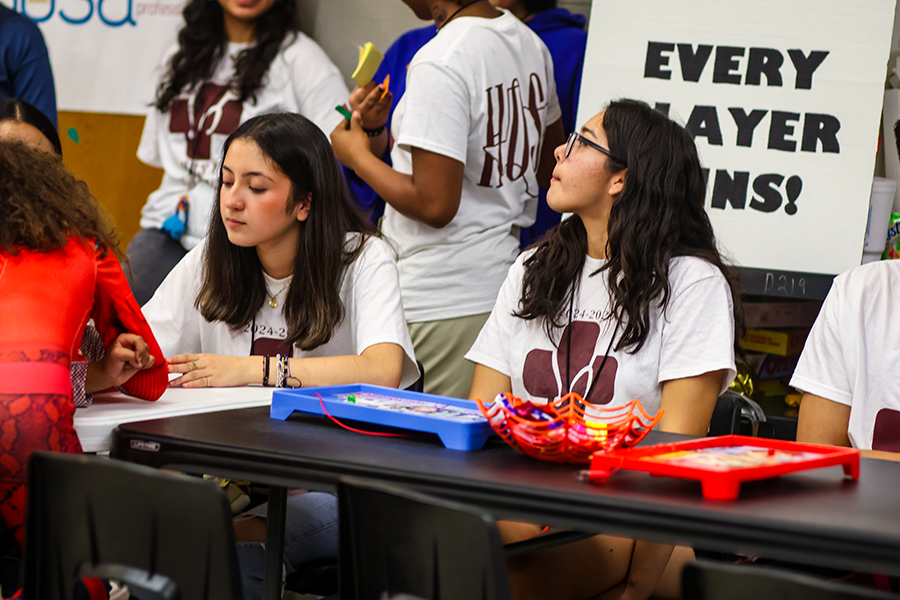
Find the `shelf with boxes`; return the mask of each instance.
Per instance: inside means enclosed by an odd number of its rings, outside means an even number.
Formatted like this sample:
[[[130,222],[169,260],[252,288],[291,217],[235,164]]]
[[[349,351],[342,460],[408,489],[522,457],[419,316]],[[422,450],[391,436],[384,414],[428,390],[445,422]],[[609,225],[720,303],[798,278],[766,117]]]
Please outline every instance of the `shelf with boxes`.
[[[746,355],[746,361],[739,367],[745,380],[749,379],[749,389],[743,390],[764,409],[772,430],[772,437],[791,440],[796,434],[796,421],[800,395],[788,385],[808,335],[823,303],[817,300],[784,300],[761,296],[745,296],[743,302],[746,332],[739,342]]]

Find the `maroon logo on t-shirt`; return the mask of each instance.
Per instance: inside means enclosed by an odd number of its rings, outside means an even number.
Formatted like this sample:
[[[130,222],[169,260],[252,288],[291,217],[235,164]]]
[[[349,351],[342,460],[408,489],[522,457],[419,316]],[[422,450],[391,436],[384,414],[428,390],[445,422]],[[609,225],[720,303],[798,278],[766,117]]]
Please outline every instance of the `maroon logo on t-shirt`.
[[[275,356],[279,354],[292,357],[293,351],[293,346],[286,343],[285,339],[263,338],[257,338],[253,340],[251,355]]]
[[[231,135],[240,124],[242,112],[242,104],[235,100],[225,100],[225,96],[230,88],[209,83],[203,83],[192,104],[188,99],[177,99],[173,101],[170,111],[170,133],[184,133],[187,141],[187,158],[206,160],[211,159],[211,134]]]
[[[877,450],[891,452],[900,452],[900,411],[886,408],[883,408],[877,413],[873,430],[872,449]]]
[[[526,391],[535,398],[551,400],[566,394],[566,368],[568,364],[570,391],[577,393],[583,397],[598,375],[599,379],[593,387],[590,397],[585,399],[592,403],[602,405],[607,404],[613,399],[617,360],[610,355],[600,373],[600,367],[604,359],[604,354],[597,354],[597,344],[601,331],[599,323],[587,321],[575,321],[564,329],[557,349],[551,351],[536,349],[530,351],[526,356],[523,368],[523,381]],[[567,339],[571,327],[571,356],[567,358],[568,346]]]
[[[524,178],[527,194],[537,196],[536,179],[527,177],[527,173],[536,173],[540,159],[539,152],[544,125],[540,111],[547,103],[543,84],[538,75],[533,73],[529,78],[527,92],[527,101],[522,98],[525,91],[517,78],[508,87],[501,84],[487,89],[486,140],[481,178],[478,186],[501,188],[505,179],[511,182]]]

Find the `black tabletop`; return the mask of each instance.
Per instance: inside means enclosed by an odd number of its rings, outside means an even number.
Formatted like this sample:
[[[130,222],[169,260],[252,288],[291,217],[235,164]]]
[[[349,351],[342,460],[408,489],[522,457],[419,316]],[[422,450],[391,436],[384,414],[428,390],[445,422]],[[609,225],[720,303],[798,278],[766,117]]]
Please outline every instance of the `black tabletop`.
[[[900,513],[894,503],[900,496],[900,464],[863,458],[860,481],[846,480],[840,466],[743,484],[738,502],[704,501],[699,483],[625,471],[617,473],[603,486],[581,480],[576,473],[585,466],[547,463],[529,458],[496,441],[479,451],[466,452],[444,449],[436,437],[386,438],[348,432],[320,417],[296,416],[285,422],[269,419],[267,408],[254,408],[122,424],[113,433],[112,456],[155,466],[237,477],[274,485],[332,489],[340,477],[351,475],[395,483],[481,506],[501,518],[519,518],[552,525],[802,562],[900,575]],[[651,431],[646,443],[674,441],[682,437]]]

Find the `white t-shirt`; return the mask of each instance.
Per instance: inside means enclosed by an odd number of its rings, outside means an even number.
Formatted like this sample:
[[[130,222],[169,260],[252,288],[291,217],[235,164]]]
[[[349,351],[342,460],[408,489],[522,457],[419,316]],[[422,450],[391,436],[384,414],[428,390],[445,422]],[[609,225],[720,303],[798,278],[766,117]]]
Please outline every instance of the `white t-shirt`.
[[[249,45],[230,43],[211,80],[176,97],[166,114],[153,107],[148,113],[137,155],[141,161],[165,170],[161,187],[150,195],[142,211],[141,228],[160,228],[166,219],[175,214],[180,197],[187,195],[190,205],[187,227],[180,241],[185,248],[191,249],[207,234],[223,142],[242,123],[261,114],[276,112],[298,113],[308,118],[328,135],[343,118],[333,108],[347,101],[349,93],[337,68],[317,44],[302,33],[288,38],[283,48],[271,63],[263,85],[255,97],[240,104],[235,93],[226,87],[234,72],[234,58]],[[163,77],[178,46],[172,46],[161,63],[159,76]]]
[[[461,198],[457,214],[447,226],[437,229],[401,215],[388,205],[382,231],[399,245],[401,288],[408,322],[418,322],[453,318],[490,312],[501,284],[519,249],[518,229],[534,223],[538,190],[536,173],[545,126],[561,118],[549,51],[536,34],[508,12],[497,18],[460,17],[451,21],[413,57],[407,71],[407,87],[395,111],[391,129],[396,143],[391,153],[394,169],[405,174],[412,174],[411,147],[416,147],[451,158],[465,164]]]
[[[795,388],[850,407],[849,440],[854,448],[900,452],[900,379],[897,368],[900,363],[900,309],[897,305],[900,288],[900,261],[891,260],[872,263],[856,268],[836,277],[808,338],[790,384]]]
[[[494,310],[466,358],[509,376],[514,396],[539,403],[546,403],[566,393],[566,365],[568,361],[570,390],[583,396],[595,379],[599,378],[588,400],[594,404],[619,406],[638,398],[650,416],[660,409],[662,382],[720,370],[726,370],[721,389],[725,390],[735,376],[733,303],[729,287],[722,273],[707,261],[693,257],[677,257],[670,262],[671,298],[664,314],[657,310],[651,312],[649,333],[642,348],[634,354],[616,350],[609,345],[616,323],[610,318],[610,302],[606,272],[590,276],[604,265],[605,261],[587,257],[574,307],[571,341],[571,359],[567,361],[569,325],[560,331],[556,340],[548,339],[542,322],[512,316],[519,309],[524,271],[523,260],[532,253],[526,251],[513,265],[502,287]],[[601,368],[607,348],[611,348],[605,365]],[[619,327],[615,338],[617,342],[623,332]],[[563,320],[568,324],[568,311]]]
[[[209,353],[234,356],[271,355],[284,352],[287,326],[282,313],[284,298],[291,278],[277,280],[265,277],[269,296],[277,295],[278,305],[274,309],[268,302],[264,303],[253,324],[236,330],[221,321],[208,322],[193,305],[202,283],[204,241],[185,256],[170,273],[142,310],[165,356],[186,353]],[[396,343],[404,349],[404,361],[400,388],[409,387],[419,376],[410,338],[403,314],[396,263],[392,251],[384,241],[373,238],[368,241],[362,253],[344,274],[339,294],[345,310],[344,319],[327,343],[307,352],[294,346],[290,355],[297,358],[357,355],[370,346],[381,343]]]

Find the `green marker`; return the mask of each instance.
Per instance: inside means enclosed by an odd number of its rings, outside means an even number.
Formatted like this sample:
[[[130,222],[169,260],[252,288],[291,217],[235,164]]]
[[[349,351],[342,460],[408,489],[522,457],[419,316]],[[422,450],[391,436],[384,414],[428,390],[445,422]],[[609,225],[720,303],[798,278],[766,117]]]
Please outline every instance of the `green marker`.
[[[356,398],[354,394],[352,394],[348,396],[348,402],[353,403],[354,403],[356,402]]]
[[[339,105],[335,107],[336,112],[337,111],[349,121],[352,120],[352,114],[345,106]]]

